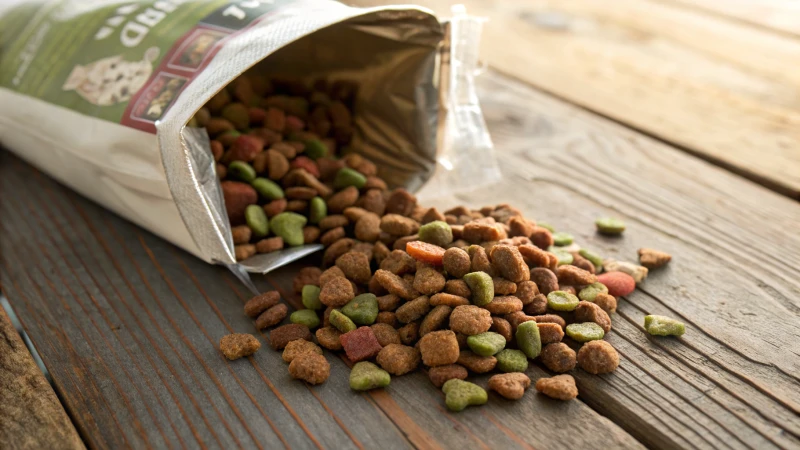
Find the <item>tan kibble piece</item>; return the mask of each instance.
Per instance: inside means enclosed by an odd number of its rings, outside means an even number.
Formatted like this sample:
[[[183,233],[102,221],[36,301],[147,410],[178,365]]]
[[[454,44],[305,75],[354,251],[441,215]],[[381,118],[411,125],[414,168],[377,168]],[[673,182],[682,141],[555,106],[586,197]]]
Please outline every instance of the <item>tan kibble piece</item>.
[[[450,316],[450,330],[468,335],[476,335],[488,331],[492,324],[492,319],[489,311],[480,307],[473,305],[464,305],[462,306],[457,306],[452,312]]]
[[[386,294],[388,295],[378,296],[377,299],[379,311],[393,311],[397,309],[401,302],[400,297],[394,294]]]
[[[599,325],[603,329],[604,333],[608,333],[611,329],[611,320],[607,313],[597,304],[585,301],[580,301],[574,312],[575,322],[593,322]]]
[[[521,236],[526,238],[530,236],[534,229],[536,223],[533,223],[520,216],[514,216],[509,219],[508,223],[509,227],[509,231],[508,235],[511,237]]]
[[[373,213],[366,213],[356,223],[354,231],[355,237],[359,240],[367,242],[375,242],[378,240],[381,231],[380,226],[380,219],[378,215]]]
[[[386,212],[406,216],[413,212],[417,204],[417,200],[415,196],[403,188],[396,188],[389,196],[387,200]]]
[[[573,260],[572,265],[577,267],[591,274],[596,274],[596,268],[592,262],[582,256],[577,252],[572,252]]]
[[[220,341],[219,347],[221,351],[227,359],[232,360],[251,355],[257,351],[261,347],[261,343],[253,336],[249,334],[240,334],[236,333],[223,336]]]
[[[350,251],[336,259],[336,267],[340,267],[346,278],[360,284],[367,284],[372,276],[370,268],[369,258],[364,253],[357,251]],[[370,252],[371,250],[371,246],[369,246]]]
[[[550,263],[550,259],[547,252],[533,245],[526,245],[517,246],[519,251],[523,257],[524,261],[531,267],[548,267]]]
[[[527,305],[533,302],[535,297],[539,292],[537,285],[533,281],[527,280],[521,282],[517,284],[517,289],[514,295],[522,301],[523,305]],[[495,288],[495,292],[497,295],[497,291]]]
[[[356,205],[368,211],[373,213],[378,217],[382,216],[385,212],[386,206],[386,202],[380,189],[368,189],[359,199]]]
[[[429,297],[425,296],[420,296],[406,303],[401,306],[396,310],[395,314],[398,320],[403,323],[407,323],[415,321],[423,317],[430,311],[431,307]]]
[[[430,304],[433,306],[446,305],[452,307],[456,307],[460,306],[469,305],[469,301],[467,298],[451,294],[445,293],[439,293],[434,295],[430,299]]]
[[[471,271],[471,260],[467,252],[460,248],[454,247],[446,250],[443,257],[443,267],[450,277],[461,278]]]
[[[493,390],[505,398],[512,400],[517,400],[523,397],[525,392],[532,382],[526,374],[518,372],[512,373],[498,374],[491,377],[488,381],[487,385],[488,389]]]
[[[557,268],[556,273],[559,283],[565,285],[588,285],[597,282],[597,276],[587,271],[572,265],[562,265]]]
[[[398,326],[398,321],[394,312],[382,311],[377,314],[376,319],[376,323],[386,324],[391,326],[394,328]]]
[[[292,378],[302,380],[313,385],[320,384],[327,380],[330,374],[330,366],[325,357],[319,354],[313,353],[305,353],[295,357],[289,365],[289,373]]]
[[[288,308],[285,304],[279,303],[269,308],[263,312],[256,318],[255,323],[257,329],[264,329],[278,324],[288,315]]]
[[[329,326],[325,326],[325,327],[318,329],[316,333],[317,340],[321,346],[325,348],[330,350],[337,351],[342,350],[342,346],[339,338],[342,334],[336,328]]]
[[[417,269],[413,283],[413,288],[422,294],[427,295],[432,295],[440,292],[444,289],[446,281],[445,277],[441,273],[431,266],[427,266]]]
[[[355,297],[353,287],[349,280],[343,277],[337,277],[325,282],[321,290],[319,298],[322,303],[327,306],[340,307],[346,304]]]
[[[377,363],[385,370],[391,374],[397,376],[405,374],[415,369],[419,366],[421,360],[420,351],[416,348],[399,344],[389,344],[379,351],[376,359]]]
[[[446,305],[438,305],[431,310],[424,318],[421,323],[419,331],[421,337],[433,331],[439,330],[445,327],[452,311],[452,308]]]
[[[537,323],[537,327],[539,330],[540,340],[542,345],[560,342],[563,338],[564,334],[564,330],[560,325],[553,323]]]
[[[444,292],[450,294],[466,298],[471,298],[471,291],[469,287],[465,281],[460,279],[454,279],[452,280],[448,280],[445,285]]]
[[[524,308],[521,300],[514,296],[499,296],[494,298],[491,302],[483,306],[487,310],[492,314],[499,315],[509,314],[515,312],[520,311]]]
[[[501,231],[501,229],[497,224],[476,220],[464,224],[463,239],[471,243],[476,244],[488,241],[497,241],[506,237],[505,233]]]
[[[416,260],[403,250],[394,250],[380,263],[380,269],[385,270],[399,276],[403,275],[407,273],[413,273],[416,269]]]
[[[234,244],[246,244],[250,241],[252,234],[252,230],[246,225],[239,225],[231,228],[232,235]]]
[[[374,275],[377,281],[390,293],[397,295],[403,299],[410,300],[419,297],[419,293],[415,290],[414,290],[412,285],[398,276],[386,270],[380,269],[375,272]]]
[[[553,314],[545,314],[543,315],[533,316],[534,320],[538,323],[555,323],[564,328],[566,327],[566,321],[560,316]]]
[[[547,378],[541,378],[537,381],[535,386],[538,391],[549,397],[560,400],[572,400],[578,396],[578,390],[575,384],[574,378],[570,375],[565,374]]]
[[[320,273],[318,281],[318,286],[322,288],[330,281],[336,278],[345,278],[344,272],[338,267],[333,266]]]
[[[331,246],[331,245],[344,237],[346,233],[344,227],[337,227],[328,230],[324,232],[320,238],[320,243],[326,246]]]
[[[473,245],[467,248],[467,251],[471,258],[471,263],[470,272],[482,271],[492,276],[494,272],[488,256],[484,248],[480,246]]]
[[[602,293],[598,293],[594,299],[594,303],[601,307],[605,312],[609,314],[615,312],[617,308],[617,299],[610,294]]]
[[[363,208],[354,206],[346,208],[343,212],[343,215],[352,223],[356,223],[360,219],[365,216],[370,214],[370,212]]]
[[[343,215],[329,215],[322,219],[319,223],[319,228],[324,232],[333,229],[347,226],[349,224],[349,220]]]
[[[310,244],[315,243],[320,236],[321,233],[318,227],[314,226],[307,226],[303,228],[303,234],[304,244]],[[274,240],[269,245],[269,249],[267,252],[271,251],[275,251],[277,249],[283,248],[283,242],[282,238],[279,237],[266,239],[263,241],[267,241]],[[280,248],[274,247],[278,244],[277,239],[280,239]]]
[[[293,288],[294,292],[299,293],[302,291],[303,286],[308,285],[320,286],[320,277],[323,271],[317,267],[304,267],[298,272],[293,281]]]
[[[505,245],[495,245],[491,251],[490,258],[495,272],[502,276],[502,277],[515,283],[528,280],[530,279],[530,271],[521,254],[517,247]]]
[[[506,342],[510,342],[513,338],[514,331],[509,321],[503,318],[499,317],[492,317],[492,325],[489,331],[492,331],[502,335],[505,338]]]
[[[280,299],[280,295],[278,291],[268,291],[253,297],[245,303],[244,308],[245,314],[250,317],[256,317],[266,310],[279,303]]]
[[[547,229],[542,227],[534,227],[533,231],[529,237],[536,247],[538,247],[541,249],[546,249],[553,245],[554,241],[551,232]]]
[[[401,344],[400,336],[398,332],[395,328],[388,324],[384,323],[377,323],[370,326],[380,345],[384,347],[390,344]]]
[[[576,364],[576,352],[570,348],[567,344],[561,342],[544,345],[539,357],[542,363],[550,370],[554,372],[561,373],[572,370]]]
[[[356,242],[355,240],[348,238],[342,238],[330,245],[325,251],[323,255],[323,266],[332,266],[335,262],[337,258],[351,250],[355,246]]]
[[[273,237],[260,240],[256,243],[256,251],[259,253],[268,253],[280,250],[284,248],[284,243],[283,238],[279,237]]]
[[[465,367],[471,371],[479,374],[488,372],[494,369],[497,363],[495,356],[480,356],[467,350],[460,351],[457,363]]]
[[[419,337],[419,329],[420,323],[418,321],[409,323],[403,326],[398,329],[398,333],[402,344],[407,345],[413,345],[418,341]]]
[[[419,223],[412,219],[398,214],[386,214],[381,219],[380,228],[381,230],[394,236],[406,236],[415,234],[419,229]]]
[[[511,295],[517,293],[517,284],[508,280],[498,277],[493,277],[492,279],[494,287],[494,293],[499,296],[506,295]]]
[[[241,245],[235,245],[234,248],[235,257],[237,261],[241,261],[246,259],[256,254],[256,249],[255,245],[251,244],[243,244]]]
[[[445,382],[451,379],[456,379],[465,380],[468,375],[467,369],[457,364],[450,364],[448,365],[433,367],[428,370],[429,379],[437,388],[441,388]]]
[[[445,216],[434,207],[427,209],[422,218],[422,223],[425,224],[435,221],[445,221]]]
[[[601,340],[596,340],[585,343],[580,349],[577,354],[577,362],[580,368],[592,374],[596,374],[609,373],[615,370],[619,364],[619,356],[616,350],[608,342]]]
[[[456,363],[459,357],[459,346],[454,332],[449,330],[435,331],[427,334],[421,338],[419,348],[424,364],[431,367]]]
[[[523,309],[526,314],[535,316],[545,314],[547,307],[547,299],[545,295],[541,294],[538,294],[533,297],[533,300],[528,304]]]
[[[293,359],[302,354],[307,353],[314,353],[322,355],[323,353],[322,349],[315,343],[302,339],[297,339],[299,340],[290,341],[284,349],[282,356],[283,360],[288,363],[291,363]]]
[[[419,240],[418,235],[414,234],[409,236],[402,237],[393,242],[393,249],[396,250],[407,251],[407,244],[410,242]]]
[[[638,252],[640,264],[650,269],[654,269],[662,267],[671,261],[671,256],[670,254],[653,249],[647,248],[640,248]]]
[[[344,211],[345,209],[354,205],[358,199],[359,193],[358,189],[352,186],[349,186],[344,189],[331,196],[327,201],[328,211],[334,214],[338,214]]]

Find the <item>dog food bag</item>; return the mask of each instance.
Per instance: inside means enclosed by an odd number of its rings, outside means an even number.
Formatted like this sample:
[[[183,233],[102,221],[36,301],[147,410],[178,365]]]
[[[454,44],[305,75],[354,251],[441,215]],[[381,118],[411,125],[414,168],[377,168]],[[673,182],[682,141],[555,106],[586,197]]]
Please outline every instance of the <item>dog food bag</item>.
[[[437,168],[437,141],[442,143],[448,108],[448,93],[460,87],[447,69],[456,59],[446,38],[446,28],[430,12],[410,5],[361,9],[326,0],[24,0],[0,9],[0,144],[76,191],[210,263],[235,264],[234,242],[207,129],[195,126],[195,113],[236,79],[249,74],[310,85],[320,81],[358,87],[352,103],[352,137],[348,137],[349,148],[377,164],[379,175],[391,185],[418,189]],[[294,189],[288,207],[304,207],[301,189]],[[266,232],[266,218],[254,210],[251,220],[260,219]],[[475,133],[485,133],[482,121],[476,125]],[[453,147],[468,158],[470,149]],[[257,264],[244,265],[251,271],[260,271]]]

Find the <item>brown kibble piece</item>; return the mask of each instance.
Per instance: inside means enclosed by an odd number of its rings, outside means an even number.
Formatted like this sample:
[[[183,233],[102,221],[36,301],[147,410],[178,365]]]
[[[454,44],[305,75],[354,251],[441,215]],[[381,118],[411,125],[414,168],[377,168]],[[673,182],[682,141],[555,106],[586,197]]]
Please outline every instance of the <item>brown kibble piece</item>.
[[[290,363],[299,355],[307,353],[315,353],[321,355],[323,354],[322,349],[316,344],[303,338],[288,342],[282,354],[282,358],[285,362]]]
[[[577,354],[577,362],[580,368],[592,374],[598,374],[609,373],[615,370],[619,364],[619,356],[616,350],[607,342],[603,340],[594,340],[584,344],[579,350]]]
[[[534,230],[535,225],[530,222],[524,218],[519,216],[515,216],[510,218],[508,222],[509,228],[509,237],[514,237],[521,236],[526,238],[530,236]]]
[[[462,249],[453,247],[446,250],[443,257],[443,267],[450,277],[461,278],[465,275],[470,272],[471,266],[471,260],[468,253]]]
[[[647,248],[640,248],[638,252],[640,264],[650,269],[654,269],[662,267],[671,261],[671,256],[670,254],[653,249]]]
[[[505,338],[506,342],[510,342],[513,338],[513,330],[511,325],[509,321],[503,318],[499,317],[492,317],[492,325],[489,331],[492,331],[502,335]]]
[[[256,251],[259,253],[268,253],[280,250],[284,248],[284,242],[283,238],[279,237],[272,237],[270,238],[263,239],[256,243]]]
[[[349,220],[343,215],[329,215],[322,219],[319,223],[320,230],[324,232],[335,228],[344,227],[349,224]]]
[[[318,286],[321,288],[325,286],[328,282],[336,278],[345,278],[344,272],[338,267],[333,266],[320,273],[318,282]]]
[[[339,267],[347,278],[359,284],[367,284],[372,276],[370,268],[369,259],[364,253],[354,251],[350,251],[336,259],[336,266]]]
[[[376,338],[381,346],[385,347],[390,344],[401,344],[400,336],[398,332],[395,328],[388,324],[384,323],[378,323],[370,325]]]
[[[287,206],[288,202],[284,197],[280,199],[274,200],[264,205],[263,208],[268,218],[271,218],[281,213],[286,211]]]
[[[494,291],[495,295],[511,295],[516,293],[517,289],[517,284],[508,280],[498,277],[493,277],[492,279],[494,287]]]
[[[375,214],[379,217],[385,213],[386,205],[386,201],[381,191],[377,189],[369,189],[360,197],[356,205],[366,210]]]
[[[239,225],[231,228],[232,235],[234,244],[246,244],[250,241],[252,234],[252,230],[246,225]]]
[[[600,326],[606,334],[611,331],[611,320],[607,313],[597,304],[585,301],[580,301],[574,312],[575,322],[593,322]]]
[[[342,349],[340,341],[341,332],[332,326],[325,326],[317,330],[316,333],[317,340],[321,346],[329,350],[338,351]]]
[[[367,242],[376,242],[380,235],[381,230],[380,226],[381,220],[376,214],[371,213],[367,213],[357,220],[354,231],[356,239]]]
[[[256,329],[262,329],[267,328],[278,324],[288,315],[288,307],[284,304],[279,303],[269,308],[260,314],[255,321]]]
[[[568,285],[588,285],[597,282],[597,277],[592,273],[572,265],[563,265],[558,267],[556,273],[559,284]]]
[[[428,209],[425,213],[422,218],[422,223],[425,224],[435,221],[445,221],[445,216],[434,207]]]
[[[459,347],[455,332],[448,330],[430,332],[421,338],[419,348],[424,364],[430,367],[445,365],[456,363],[459,357]]]
[[[346,304],[355,297],[355,294],[352,285],[348,279],[341,277],[336,277],[329,281],[328,281],[322,286],[319,298],[322,303],[327,306],[340,307]]]
[[[389,294],[383,296],[377,297],[378,306],[380,311],[394,311],[400,304],[401,300],[399,296],[393,294]]]
[[[489,241],[497,241],[506,237],[505,233],[501,231],[500,227],[495,223],[490,223],[483,221],[485,219],[481,219],[465,223],[461,238],[473,244],[478,244]]]
[[[430,299],[430,304],[433,306],[445,305],[456,308],[454,307],[469,305],[470,303],[468,299],[464,297],[459,296],[446,293],[439,293],[434,295]]]
[[[576,353],[566,344],[561,342],[544,345],[540,355],[540,359],[545,366],[550,370],[554,372],[561,373],[571,370],[576,366]]]
[[[390,293],[397,295],[402,298],[407,300],[417,298],[420,294],[414,290],[411,284],[394,274],[386,270],[379,269],[375,273],[376,280]]]
[[[466,298],[471,298],[471,291],[469,287],[465,281],[460,279],[455,279],[453,280],[448,280],[445,285],[444,292],[450,294]]]
[[[494,271],[489,260],[489,258],[484,248],[477,245],[472,245],[466,249],[471,258],[471,265],[470,272],[482,271],[492,276],[494,275]]]
[[[521,254],[517,247],[505,245],[497,245],[492,248],[490,258],[492,262],[492,266],[496,273],[500,274],[502,277],[515,283],[528,280],[530,279],[530,271]]]
[[[493,375],[488,381],[487,385],[488,389],[493,390],[505,398],[512,400],[517,400],[523,397],[525,392],[532,382],[526,374],[519,372],[508,373]]]
[[[244,308],[245,314],[250,317],[256,317],[266,310],[279,303],[280,295],[278,291],[268,291],[251,298],[245,303]]]
[[[468,375],[467,369],[460,365],[456,364],[450,364],[446,365],[433,367],[428,370],[429,379],[437,388],[441,388],[445,382],[451,379],[456,379],[465,380]]]
[[[261,343],[253,336],[249,334],[240,334],[236,333],[223,336],[220,341],[219,348],[226,358],[230,360],[234,360],[251,355],[257,351],[261,347]]]
[[[539,331],[540,339],[542,345],[560,342],[563,338],[564,334],[564,330],[559,324],[553,323],[536,323]]]
[[[550,263],[550,258],[547,252],[533,245],[519,245],[518,249],[523,257],[524,261],[532,268],[541,267],[549,267]]]
[[[394,236],[406,236],[415,234],[419,229],[419,223],[412,219],[398,214],[386,214],[381,218],[380,225],[381,230]]]
[[[491,302],[482,306],[492,314],[500,315],[514,313],[512,312],[522,311],[523,306],[521,301],[516,296],[499,296],[494,298]]]
[[[557,315],[553,314],[545,314],[543,315],[533,316],[534,320],[538,323],[555,323],[564,328],[566,327],[566,321],[561,317]]]
[[[479,374],[488,372],[494,369],[497,363],[495,356],[480,356],[470,351],[464,350],[460,351],[457,363],[465,367],[471,371]]]
[[[411,322],[398,329],[398,333],[400,337],[401,341],[404,345],[412,345],[418,341],[419,337],[419,322]]]
[[[273,180],[276,181],[280,180],[283,176],[287,174],[290,168],[289,162],[283,154],[275,150],[270,149],[266,151],[267,155],[267,165],[268,177]]]
[[[302,380],[313,385],[320,384],[327,380],[330,374],[330,365],[324,356],[316,353],[304,353],[293,359],[289,366],[289,373],[292,378]]]
[[[558,277],[550,270],[546,268],[540,267],[538,268],[530,269],[530,280],[536,283],[538,289],[541,294],[547,295],[551,292],[559,289]]]
[[[602,292],[595,295],[594,303],[601,307],[605,312],[609,314],[615,312],[617,308],[617,299],[611,295]]]
[[[256,254],[256,249],[255,245],[249,244],[244,244],[240,245],[235,245],[234,248],[235,257],[237,261],[245,260]]]
[[[534,244],[541,249],[546,249],[553,245],[554,241],[551,233],[548,229],[541,227],[536,226],[529,237]]]
[[[424,266],[416,271],[413,283],[413,288],[422,294],[427,295],[433,295],[443,290],[446,282],[445,277],[437,270],[430,266]]]
[[[328,247],[323,255],[323,265],[328,266],[333,265],[338,257],[346,253],[352,249],[356,242],[352,239],[346,237],[335,242]]]
[[[532,316],[545,314],[547,307],[547,297],[543,294],[538,294],[534,296],[534,297],[532,302],[525,306],[523,310],[527,314]]]
[[[305,214],[307,210],[308,206],[308,202],[304,200],[288,200],[286,207],[286,211],[300,213]]]
[[[528,305],[534,302],[534,300],[539,293],[537,285],[532,281],[523,281],[517,284],[517,288],[515,294],[516,297],[519,298],[523,305]]]
[[[403,323],[409,323],[421,318],[429,312],[431,308],[429,297],[425,296],[420,296],[404,304],[397,309],[395,313],[398,320]]]
[[[468,335],[476,335],[488,331],[492,324],[492,319],[489,311],[480,307],[473,305],[465,305],[463,306],[457,306],[452,312],[450,316],[450,330]]]
[[[310,341],[312,339],[310,330],[307,326],[300,324],[286,324],[271,331],[269,336],[270,342],[270,346],[275,350],[283,350],[289,342],[299,339],[302,339]]]
[[[370,212],[362,208],[355,206],[346,208],[343,212],[344,216],[352,223],[356,223],[360,219],[366,215],[370,214]]]
[[[415,209],[417,202],[416,197],[403,188],[396,188],[389,196],[387,200],[386,209],[386,214],[398,214],[404,216],[410,215]]]
[[[304,244],[310,244],[316,242],[319,237],[321,233],[318,227],[314,226],[307,226],[303,228]],[[281,245],[283,245],[283,241],[281,238]]]
[[[344,189],[331,196],[327,201],[328,210],[330,213],[337,214],[342,212],[347,208],[354,205],[358,199],[359,193],[358,189],[353,186],[349,186]]]
[[[563,374],[548,378],[541,378],[536,382],[535,387],[541,393],[549,397],[560,400],[572,400],[578,396],[578,390],[575,384],[574,378],[570,375]]]
[[[596,274],[596,268],[593,263],[582,256],[576,252],[571,253],[573,257],[573,261],[572,265],[577,267],[591,274]]]
[[[293,288],[294,292],[299,293],[302,291],[303,286],[308,285],[320,286],[320,277],[323,271],[317,267],[304,267],[298,272],[293,281]]]
[[[337,227],[324,232],[320,239],[320,243],[326,246],[330,246],[341,239],[345,237],[346,233],[344,227]]]
[[[407,251],[407,244],[413,241],[418,241],[418,234],[402,237],[394,241],[393,245],[393,249],[396,250]]]
[[[398,325],[398,321],[394,312],[382,311],[377,314],[376,319],[376,323],[381,323],[389,325],[394,328]]]
[[[415,369],[419,366],[421,360],[420,351],[413,347],[392,343],[381,349],[376,358],[377,363],[385,370],[391,374],[397,376],[405,374]]]
[[[442,329],[446,325],[453,308],[446,305],[439,305],[435,307],[425,316],[420,325],[419,332],[420,336],[423,336],[431,332]]]
[[[308,187],[300,186],[294,187],[289,187],[285,189],[285,194],[288,199],[301,200],[307,201],[312,199],[318,195],[317,191],[312,188]]]
[[[403,250],[394,250],[380,263],[380,269],[388,271],[396,275],[403,275],[407,273],[413,273],[416,269],[416,260]]]

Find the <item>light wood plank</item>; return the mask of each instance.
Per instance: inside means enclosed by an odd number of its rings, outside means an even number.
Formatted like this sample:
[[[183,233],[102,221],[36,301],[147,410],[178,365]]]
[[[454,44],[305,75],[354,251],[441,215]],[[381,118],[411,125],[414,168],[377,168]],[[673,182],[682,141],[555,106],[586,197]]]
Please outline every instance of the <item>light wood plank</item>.
[[[800,69],[800,41],[679,6],[650,0],[617,0],[613,6],[592,0],[550,0],[536,1],[467,0],[463,2],[471,14],[488,17],[482,41],[481,56],[492,67],[550,93],[674,144],[796,199],[800,199]],[[447,16],[451,3],[441,0],[421,0],[421,4]],[[357,4],[375,4],[376,0],[357,0]]]
[[[664,0],[666,1],[681,4],[732,19],[784,33],[800,37],[800,3],[793,0]]]

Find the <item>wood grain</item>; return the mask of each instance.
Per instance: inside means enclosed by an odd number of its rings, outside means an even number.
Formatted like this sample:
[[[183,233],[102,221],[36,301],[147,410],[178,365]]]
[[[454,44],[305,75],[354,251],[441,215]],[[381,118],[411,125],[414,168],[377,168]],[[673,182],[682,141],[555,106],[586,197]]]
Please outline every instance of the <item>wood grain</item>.
[[[0,448],[14,450],[50,448],[73,449],[84,449],[85,447],[76,430],[54,392],[29,352],[5,311],[0,306]]]
[[[491,67],[569,101],[659,138],[791,197],[800,200],[800,70],[800,39],[753,27],[671,3],[651,0],[617,0],[611,8],[606,3],[592,0],[548,0],[538,1],[468,0],[463,2],[471,14],[488,17],[482,39],[481,56]],[[451,2],[441,0],[420,0],[421,4],[447,16]],[[350,3],[365,5],[392,3],[387,0],[359,0]]]
[[[715,14],[756,26],[800,37],[800,4],[791,0],[727,0],[723,1],[717,0],[661,0],[695,8],[708,13]]]
[[[592,442],[613,448],[641,448],[639,442],[579,401],[563,404],[545,401],[533,394],[513,406],[494,397],[492,406],[454,416],[444,412],[441,393],[421,373],[396,379],[387,391],[363,394],[348,389],[348,366],[340,359],[329,354],[333,375],[324,385],[313,387],[291,380],[280,354],[266,347],[250,358],[230,363],[216,350],[220,337],[233,331],[252,333],[267,342],[242,312],[247,290],[223,268],[207,265],[67,190],[3,151],[0,167],[0,191],[14,193],[0,198],[0,243],[6,251],[0,261],[0,273],[8,296],[47,363],[66,406],[91,448],[393,448],[522,447],[566,447]],[[279,288],[292,306],[300,304],[288,289],[298,266],[254,280],[262,290]],[[532,369],[532,376],[543,376],[541,369]]]

